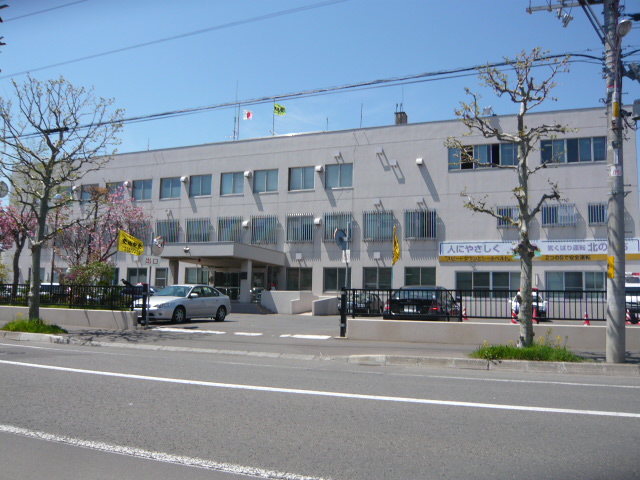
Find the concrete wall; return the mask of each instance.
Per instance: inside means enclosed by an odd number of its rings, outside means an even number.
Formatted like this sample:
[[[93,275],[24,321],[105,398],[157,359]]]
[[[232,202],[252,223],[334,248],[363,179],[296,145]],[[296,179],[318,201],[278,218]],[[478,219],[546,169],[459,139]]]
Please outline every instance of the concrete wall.
[[[311,312],[313,302],[319,298],[311,292],[291,291],[277,291],[273,290],[269,291],[266,290],[261,293],[261,305],[272,312],[282,314],[297,314]]]
[[[73,327],[103,329],[114,330],[131,330],[137,328],[137,315],[134,311],[88,310],[44,308],[40,308],[40,316],[47,324],[54,324],[63,327]],[[4,325],[9,322],[15,320],[18,314],[22,314],[24,318],[28,317],[28,307],[3,306],[0,309],[0,324]]]
[[[480,346],[486,341],[492,344],[507,344],[511,341],[517,341],[519,334],[519,325],[499,323],[433,322],[347,318],[347,337],[352,340],[388,341],[393,342],[421,342]],[[539,324],[534,326],[535,338],[543,338],[551,328],[551,339],[554,340],[559,334],[569,349],[606,351],[606,328],[605,324],[588,326],[578,325],[551,325]],[[626,328],[626,349],[631,350],[640,350],[640,326],[633,325]]]

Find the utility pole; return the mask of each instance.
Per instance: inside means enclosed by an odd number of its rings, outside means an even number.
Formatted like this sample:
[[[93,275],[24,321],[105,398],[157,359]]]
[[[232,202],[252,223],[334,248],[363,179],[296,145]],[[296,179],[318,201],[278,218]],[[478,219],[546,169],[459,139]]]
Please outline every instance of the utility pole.
[[[604,7],[605,22],[604,26],[606,53],[606,65],[605,70],[607,90],[606,102],[608,131],[607,140],[607,163],[609,192],[607,229],[608,233],[607,309],[606,320],[606,361],[612,363],[625,363],[625,294],[624,290],[625,268],[624,176],[623,171],[623,120],[621,108],[622,86],[621,40],[624,35],[622,24],[619,25],[619,0],[606,0]]]
[[[526,12],[531,13],[542,10],[555,11],[566,28],[573,17],[563,9],[581,6],[605,48],[606,109],[607,123],[607,180],[609,190],[607,228],[608,243],[607,270],[606,347],[606,361],[610,363],[625,363],[625,317],[626,311],[624,286],[625,274],[625,243],[623,143],[622,81],[621,39],[631,29],[631,22],[627,20],[619,23],[620,9],[619,0],[584,0],[572,1],[559,0],[554,6],[550,0],[545,7],[529,7]],[[604,13],[604,27],[598,20],[590,6],[603,3]]]

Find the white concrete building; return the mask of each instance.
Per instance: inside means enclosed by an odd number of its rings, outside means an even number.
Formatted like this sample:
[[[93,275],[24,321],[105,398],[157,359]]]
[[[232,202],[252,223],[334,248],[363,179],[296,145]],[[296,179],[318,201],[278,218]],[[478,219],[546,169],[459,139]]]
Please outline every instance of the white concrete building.
[[[510,165],[515,161],[513,145],[501,145],[478,135],[464,136],[468,130],[457,120],[445,121],[271,137],[117,155],[106,167],[83,178],[84,185],[124,184],[137,202],[153,215],[152,236],[145,239],[146,254],[137,257],[119,252],[116,257],[119,278],[159,285],[204,282],[229,289],[233,297],[247,302],[251,286],[333,295],[344,285],[346,264],[333,236],[337,227],[346,231],[349,241],[350,285],[355,288],[393,288],[408,284],[435,284],[450,288],[519,288],[519,264],[511,250],[518,237],[516,229],[502,226],[495,218],[463,208],[462,190],[476,197],[487,194],[487,203],[509,213],[516,205],[512,190],[518,184],[514,171],[460,163],[444,142],[453,135],[474,150],[474,156],[495,164]],[[546,204],[530,231],[541,252],[534,262],[534,286],[550,289],[605,289],[607,212],[606,119],[602,108],[528,114],[526,124],[561,123],[576,130],[563,137],[544,142],[531,159],[533,167],[557,154],[559,161],[537,172],[531,179],[532,203],[549,190],[548,180],[558,182],[564,201]],[[628,131],[624,147],[626,198],[627,271],[640,271],[640,240],[635,131]],[[504,131],[514,131],[516,116],[495,116],[496,126]],[[392,266],[393,226],[401,243],[401,258]],[[166,245],[158,256],[151,253],[151,238],[162,236]],[[22,256],[22,278],[29,276],[29,255]],[[42,257],[44,281],[50,281],[47,266],[49,252]]]

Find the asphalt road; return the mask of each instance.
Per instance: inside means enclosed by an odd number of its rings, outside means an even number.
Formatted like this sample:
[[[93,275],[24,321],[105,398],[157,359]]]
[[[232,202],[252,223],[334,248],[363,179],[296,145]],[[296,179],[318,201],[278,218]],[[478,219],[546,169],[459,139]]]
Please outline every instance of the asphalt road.
[[[639,478],[640,404],[640,377],[524,374],[502,371],[400,367],[370,367],[340,362],[307,361],[290,358],[212,353],[203,349],[167,351],[5,341],[0,344],[0,458],[4,478],[97,479],[179,478],[184,479],[297,478],[366,480],[389,479],[558,479]],[[261,337],[267,344],[289,341],[312,341],[288,336],[274,327],[273,336],[229,336],[250,350]],[[234,332],[257,333],[244,328],[233,328]]]

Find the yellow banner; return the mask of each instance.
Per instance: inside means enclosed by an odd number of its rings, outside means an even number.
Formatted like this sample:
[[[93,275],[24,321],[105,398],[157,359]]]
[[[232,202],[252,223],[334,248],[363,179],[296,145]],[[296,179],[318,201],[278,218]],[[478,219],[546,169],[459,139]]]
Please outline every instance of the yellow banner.
[[[120,230],[118,238],[118,250],[135,255],[142,255],[144,251],[144,243],[140,240],[122,230]]]

